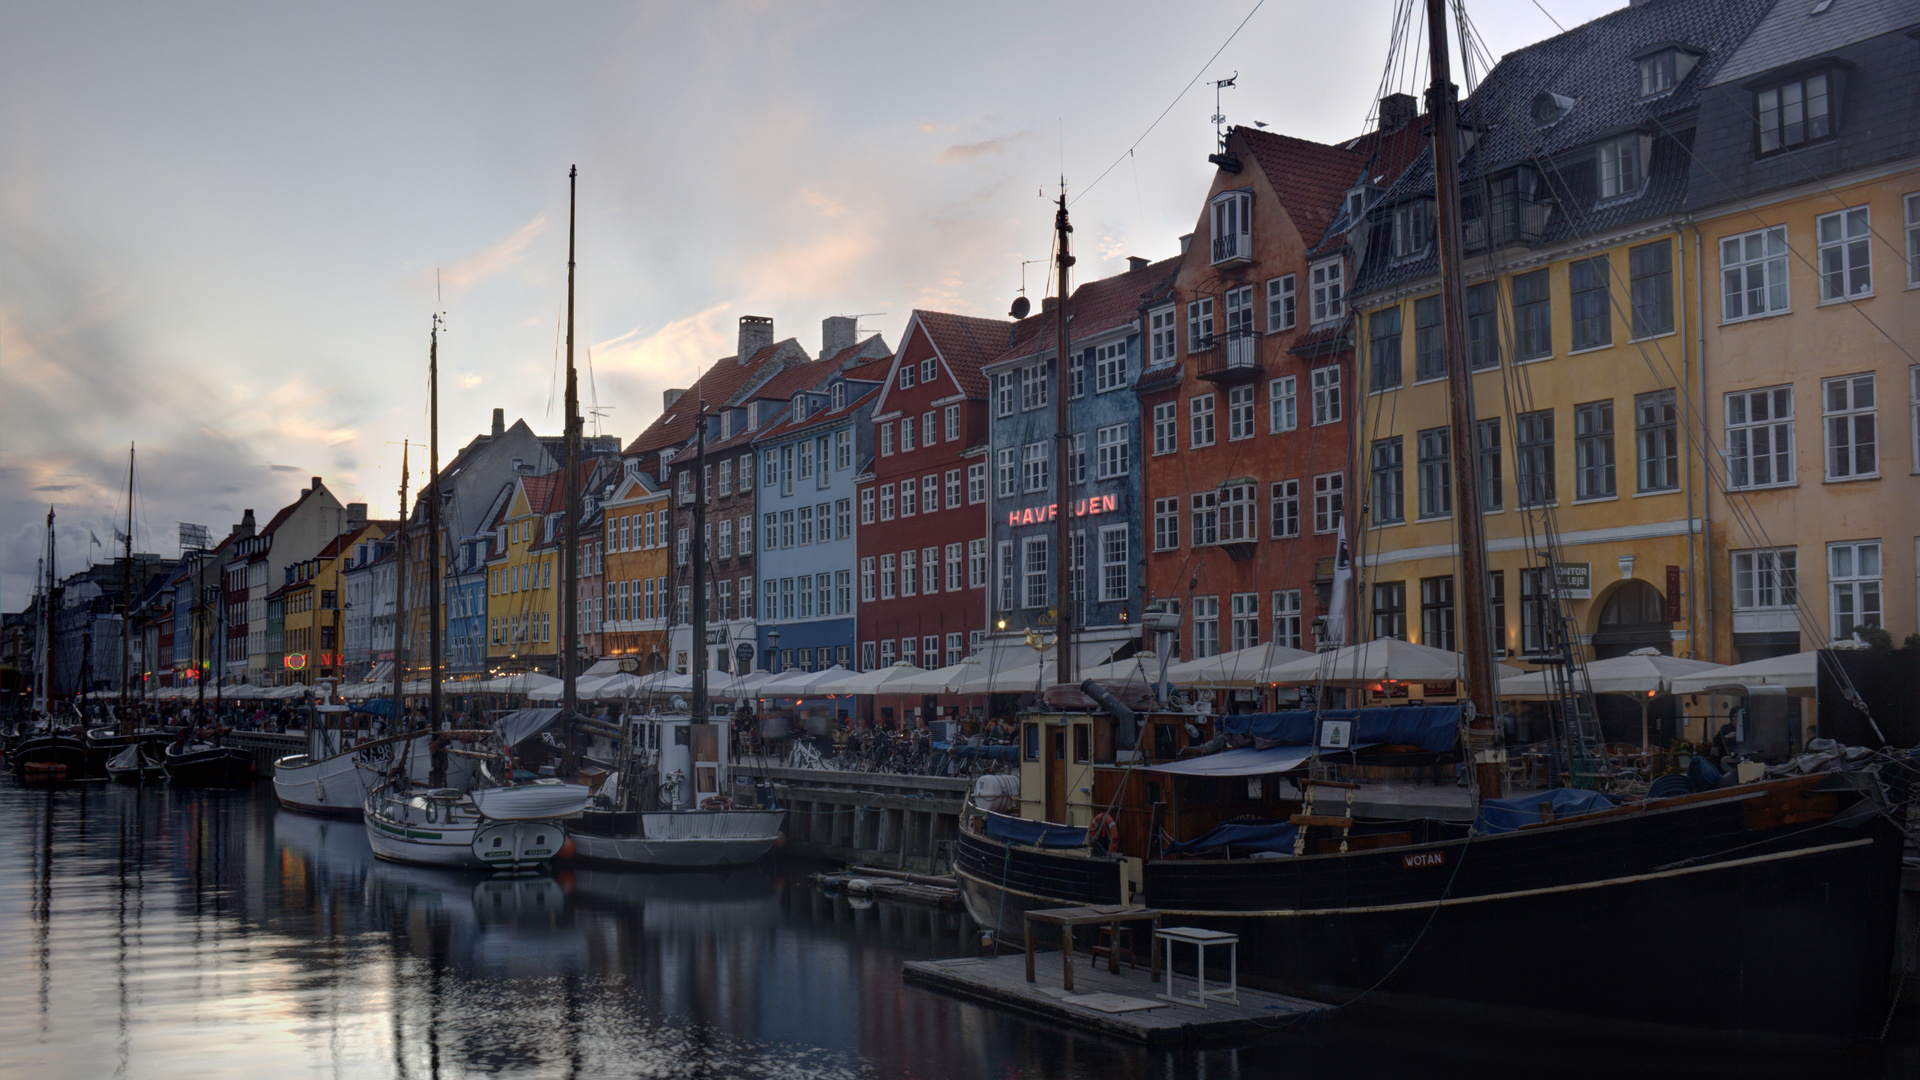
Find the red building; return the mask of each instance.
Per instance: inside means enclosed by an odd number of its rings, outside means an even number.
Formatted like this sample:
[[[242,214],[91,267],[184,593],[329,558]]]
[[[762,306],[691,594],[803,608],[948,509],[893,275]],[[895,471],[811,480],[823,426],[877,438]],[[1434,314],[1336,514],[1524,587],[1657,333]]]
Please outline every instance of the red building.
[[[924,311],[914,311],[873,409],[874,451],[870,473],[858,478],[857,553],[859,666],[868,671],[902,659],[930,669],[957,662],[975,648],[985,632],[987,569],[987,386],[981,367],[1008,349],[1011,322]]]

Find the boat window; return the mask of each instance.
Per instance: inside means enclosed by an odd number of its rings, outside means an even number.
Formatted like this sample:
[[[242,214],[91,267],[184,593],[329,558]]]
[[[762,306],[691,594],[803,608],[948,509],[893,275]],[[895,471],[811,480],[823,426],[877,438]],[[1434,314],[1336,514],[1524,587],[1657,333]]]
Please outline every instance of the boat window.
[[[683,725],[675,727],[675,746],[690,746],[690,737],[691,733],[689,727]]]
[[[1025,760],[1037,761],[1039,757],[1039,730],[1036,724],[1025,724],[1024,729]]]
[[[1084,724],[1074,724],[1074,761],[1083,763],[1090,760],[1090,725]]]
[[[1178,749],[1176,733],[1172,725],[1156,724],[1153,729],[1154,737],[1154,758],[1161,760],[1169,760],[1177,755]]]

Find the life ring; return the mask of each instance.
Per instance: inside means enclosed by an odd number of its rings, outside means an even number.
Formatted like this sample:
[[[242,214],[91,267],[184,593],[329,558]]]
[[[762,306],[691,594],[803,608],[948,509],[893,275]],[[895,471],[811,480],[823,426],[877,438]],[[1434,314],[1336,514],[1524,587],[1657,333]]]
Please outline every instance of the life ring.
[[[714,795],[703,799],[698,806],[703,810],[733,810],[733,803],[730,797],[722,795]]]
[[[1090,839],[1096,843],[1103,845],[1109,854],[1119,854],[1120,834],[1116,820],[1110,812],[1103,811],[1093,819],[1090,831]]]

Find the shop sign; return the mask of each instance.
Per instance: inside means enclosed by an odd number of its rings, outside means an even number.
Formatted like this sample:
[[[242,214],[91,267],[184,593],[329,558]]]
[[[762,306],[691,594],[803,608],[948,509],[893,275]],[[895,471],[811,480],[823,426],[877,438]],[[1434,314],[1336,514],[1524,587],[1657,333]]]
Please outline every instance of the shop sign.
[[[1117,509],[1117,495],[1108,494],[1075,500],[1071,505],[1071,517],[1081,517],[1112,512]],[[1054,520],[1057,514],[1057,503],[1039,507],[1008,511],[1009,527],[1043,523]]]
[[[1560,596],[1564,599],[1591,599],[1591,563],[1555,563],[1556,576]]]

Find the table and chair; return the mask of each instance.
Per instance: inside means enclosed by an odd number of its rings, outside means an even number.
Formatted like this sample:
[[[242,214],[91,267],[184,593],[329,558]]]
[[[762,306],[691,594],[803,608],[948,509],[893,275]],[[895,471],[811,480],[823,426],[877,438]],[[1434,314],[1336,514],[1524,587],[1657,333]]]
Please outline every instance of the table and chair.
[[[1122,941],[1132,942],[1123,924],[1149,922],[1152,935],[1149,965],[1151,982],[1165,982],[1158,999],[1204,1008],[1213,1000],[1238,1004],[1237,961],[1237,934],[1192,927],[1163,927],[1163,913],[1156,909],[1118,905],[1085,905],[1071,907],[1029,910],[1024,915],[1024,945],[1026,982],[1036,982],[1035,946],[1039,926],[1060,927],[1063,962],[1063,986],[1068,993],[1074,992],[1075,927],[1098,926],[1105,930],[1104,946],[1096,945],[1093,950],[1095,960],[1104,950],[1109,973],[1118,976]],[[1173,950],[1176,945],[1192,945],[1196,954],[1196,988],[1185,995],[1174,994]],[[1228,979],[1226,989],[1208,989],[1206,977],[1207,948],[1228,947]]]

